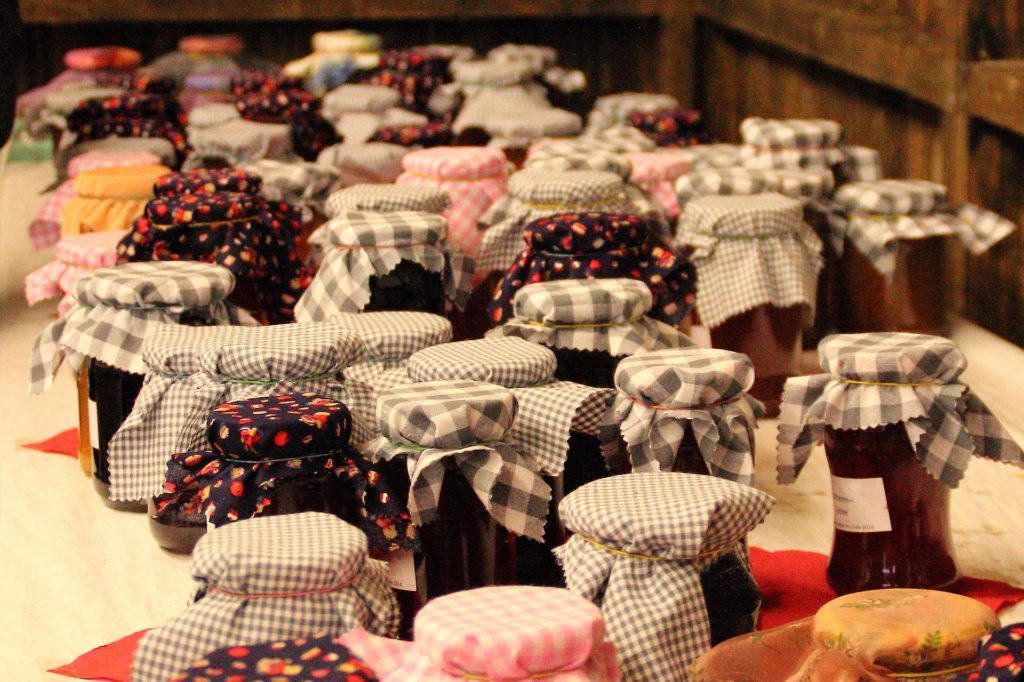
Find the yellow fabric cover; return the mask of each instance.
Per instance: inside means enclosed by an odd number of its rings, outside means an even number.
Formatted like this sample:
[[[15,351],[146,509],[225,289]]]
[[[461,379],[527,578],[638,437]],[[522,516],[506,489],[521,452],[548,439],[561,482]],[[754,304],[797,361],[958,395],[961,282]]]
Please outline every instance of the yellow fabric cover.
[[[75,178],[75,196],[61,208],[61,230],[63,236],[92,232],[129,229],[133,220],[142,215],[145,205],[153,196],[152,190],[155,180],[172,171],[163,165],[146,165],[100,168],[84,171]]]

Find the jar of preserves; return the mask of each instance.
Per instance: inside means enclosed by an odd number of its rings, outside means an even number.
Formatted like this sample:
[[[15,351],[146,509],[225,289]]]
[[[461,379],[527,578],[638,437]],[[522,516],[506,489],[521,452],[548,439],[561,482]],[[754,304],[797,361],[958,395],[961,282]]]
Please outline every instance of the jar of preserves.
[[[779,433],[779,481],[785,483],[794,481],[815,443],[824,440],[832,476],[835,534],[827,575],[830,584],[839,594],[884,587],[949,588],[959,577],[949,522],[949,490],[957,485],[972,454],[1024,466],[1024,454],[980,400],[958,379],[967,366],[963,355],[953,342],[939,337],[901,333],[874,333],[829,336],[818,346],[824,374],[788,380],[786,387]]]

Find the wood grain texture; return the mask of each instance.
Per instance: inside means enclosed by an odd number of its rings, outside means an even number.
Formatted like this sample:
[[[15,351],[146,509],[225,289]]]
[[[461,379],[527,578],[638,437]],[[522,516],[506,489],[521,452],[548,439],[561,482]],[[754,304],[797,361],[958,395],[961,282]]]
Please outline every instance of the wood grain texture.
[[[1021,103],[1024,98],[1024,59],[986,61],[969,64],[968,70],[966,102],[970,114],[977,117],[1020,134],[1024,134],[1024,117],[1021,112]]]

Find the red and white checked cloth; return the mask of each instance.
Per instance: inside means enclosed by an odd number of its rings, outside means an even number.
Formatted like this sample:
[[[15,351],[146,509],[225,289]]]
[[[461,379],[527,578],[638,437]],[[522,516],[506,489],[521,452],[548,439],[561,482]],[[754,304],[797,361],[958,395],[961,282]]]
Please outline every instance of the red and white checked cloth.
[[[623,154],[632,164],[631,182],[639,186],[662,207],[669,219],[675,220],[682,211],[674,188],[676,179],[690,170],[690,165],[688,161],[678,156],[653,152],[634,152]]]
[[[63,293],[64,297],[58,308],[58,313],[62,315],[74,303],[70,295],[77,281],[84,275],[98,268],[116,266],[117,256],[116,248],[119,241],[126,235],[128,231],[110,231],[70,235],[59,240],[56,247],[56,259],[27,275],[25,279],[25,295],[30,306],[41,301],[56,297]]]
[[[65,203],[75,195],[73,179],[82,171],[106,167],[142,165],[157,165],[161,163],[160,158],[149,152],[92,150],[74,157],[67,164],[68,179],[58,186],[44,204],[36,218],[29,226],[29,235],[35,250],[41,250],[58,242],[61,234],[60,225],[60,212]]]
[[[483,233],[477,228],[477,221],[493,203],[507,193],[508,178],[506,157],[503,151],[495,147],[435,147],[407,153],[402,160],[404,171],[396,180],[397,185],[422,185],[439,187],[449,195],[452,205],[442,214],[448,221],[448,242],[465,253],[473,254]]]
[[[526,586],[488,587],[449,594],[429,602],[415,618],[413,643],[388,641],[357,631],[347,634],[339,640],[376,671],[382,682],[460,682],[468,679],[513,682],[543,678],[552,682],[618,682],[621,678],[615,646],[606,641],[603,617],[595,605],[563,589]]]

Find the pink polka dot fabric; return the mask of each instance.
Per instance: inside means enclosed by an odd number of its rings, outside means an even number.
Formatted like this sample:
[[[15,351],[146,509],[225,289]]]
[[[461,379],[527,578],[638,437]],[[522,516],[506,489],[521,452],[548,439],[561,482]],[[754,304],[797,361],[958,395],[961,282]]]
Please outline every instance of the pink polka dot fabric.
[[[652,152],[635,152],[623,154],[632,162],[631,182],[638,185],[662,207],[669,219],[674,220],[682,212],[674,187],[677,178],[689,171],[689,162],[677,156]]]

